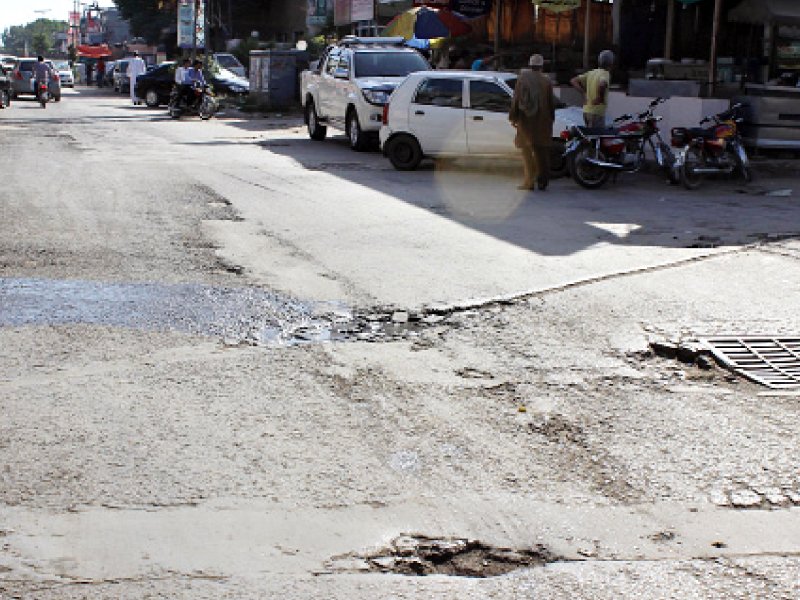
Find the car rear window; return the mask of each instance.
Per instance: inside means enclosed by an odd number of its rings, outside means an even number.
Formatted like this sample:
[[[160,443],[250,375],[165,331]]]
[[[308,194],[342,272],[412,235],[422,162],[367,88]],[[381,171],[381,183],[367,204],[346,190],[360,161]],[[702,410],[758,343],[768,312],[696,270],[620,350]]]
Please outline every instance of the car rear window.
[[[356,52],[355,57],[355,77],[359,78],[370,77],[404,77],[413,72],[429,70],[430,66],[422,56],[415,52]]]
[[[415,96],[414,103],[418,104],[449,107],[462,108],[463,88],[463,80],[456,78],[431,78],[425,80],[418,89]]]
[[[32,71],[33,67],[34,61],[21,61],[18,65],[18,70],[23,71]]]

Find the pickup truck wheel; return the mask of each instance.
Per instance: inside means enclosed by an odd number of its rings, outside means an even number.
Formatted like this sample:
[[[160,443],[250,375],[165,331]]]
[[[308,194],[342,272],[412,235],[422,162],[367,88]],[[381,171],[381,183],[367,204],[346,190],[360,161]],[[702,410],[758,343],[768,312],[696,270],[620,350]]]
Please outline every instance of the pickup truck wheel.
[[[386,149],[386,154],[394,167],[398,170],[408,171],[417,169],[423,157],[422,151],[416,139],[410,135],[399,135],[389,140]]]
[[[346,123],[346,127],[351,149],[358,151],[364,151],[367,147],[369,141],[363,132],[359,123],[357,113],[352,109],[348,114]]]
[[[313,100],[309,99],[306,105],[306,116],[307,128],[309,136],[312,140],[319,141],[324,140],[327,134],[327,127],[320,124]]]

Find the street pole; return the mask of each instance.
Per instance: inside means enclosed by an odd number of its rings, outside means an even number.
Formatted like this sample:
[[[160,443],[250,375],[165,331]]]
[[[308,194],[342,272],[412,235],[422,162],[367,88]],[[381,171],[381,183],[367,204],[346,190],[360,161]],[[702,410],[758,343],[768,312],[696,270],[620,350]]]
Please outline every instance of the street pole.
[[[191,58],[193,64],[196,59],[197,53],[197,24],[198,0],[194,0],[193,14],[192,25],[193,36]]]
[[[591,4],[591,0],[585,0],[586,4],[584,35],[583,68],[588,71],[589,67],[590,45],[590,34]]]
[[[201,0],[204,4],[203,18],[204,44],[204,67],[206,71],[209,69],[210,43],[210,39],[209,35],[210,31],[209,24],[209,20],[210,10],[212,9],[211,0]]]
[[[667,0],[667,25],[665,43],[664,58],[671,59],[672,53],[672,48],[675,13],[675,0]]]
[[[709,94],[713,94],[716,81],[717,59],[717,47],[722,0],[715,0],[711,46],[711,54],[709,64]]]
[[[504,0],[495,0],[495,37],[494,52],[495,56],[499,56],[501,42],[502,18],[503,4]]]

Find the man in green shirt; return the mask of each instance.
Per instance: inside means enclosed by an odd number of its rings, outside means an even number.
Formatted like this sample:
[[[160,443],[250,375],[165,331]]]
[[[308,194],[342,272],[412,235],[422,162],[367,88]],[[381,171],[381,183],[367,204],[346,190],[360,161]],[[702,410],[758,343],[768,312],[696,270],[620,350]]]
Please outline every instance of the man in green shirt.
[[[585,96],[585,103],[583,107],[584,118],[587,127],[603,127],[605,123],[605,116],[607,108],[608,92],[611,77],[610,72],[614,62],[614,54],[610,50],[605,50],[598,55],[598,68],[573,78],[570,83]]]

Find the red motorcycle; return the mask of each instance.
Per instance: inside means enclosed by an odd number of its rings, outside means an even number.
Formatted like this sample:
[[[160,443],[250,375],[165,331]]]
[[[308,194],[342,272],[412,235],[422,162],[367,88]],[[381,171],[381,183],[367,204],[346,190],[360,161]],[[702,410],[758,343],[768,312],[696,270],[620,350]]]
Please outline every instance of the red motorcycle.
[[[38,83],[38,89],[37,98],[40,103],[42,108],[46,108],[47,103],[50,99],[50,95],[47,81],[43,81]]]
[[[666,100],[662,98],[656,98],[649,105],[647,110],[635,116],[627,114],[615,119],[614,123],[626,123],[620,126],[605,128],[572,127],[562,135],[567,141],[565,154],[573,177],[578,184],[589,189],[597,188],[605,184],[611,175],[620,172],[638,172],[646,166],[646,153],[648,148],[655,158],[657,165],[666,172],[671,182],[677,180],[675,157],[669,145],[663,141],[657,123],[663,118],[654,114],[654,108]]]
[[[676,163],[680,178],[685,187],[693,190],[699,188],[705,176],[711,174],[731,175],[738,169],[746,183],[752,181],[752,173],[747,155],[739,131],[739,126],[744,119],[738,114],[743,105],[735,104],[728,110],[718,114],[705,117],[700,122],[700,126],[713,121],[712,126],[693,128],[678,127],[672,130],[672,145],[680,149]]]

